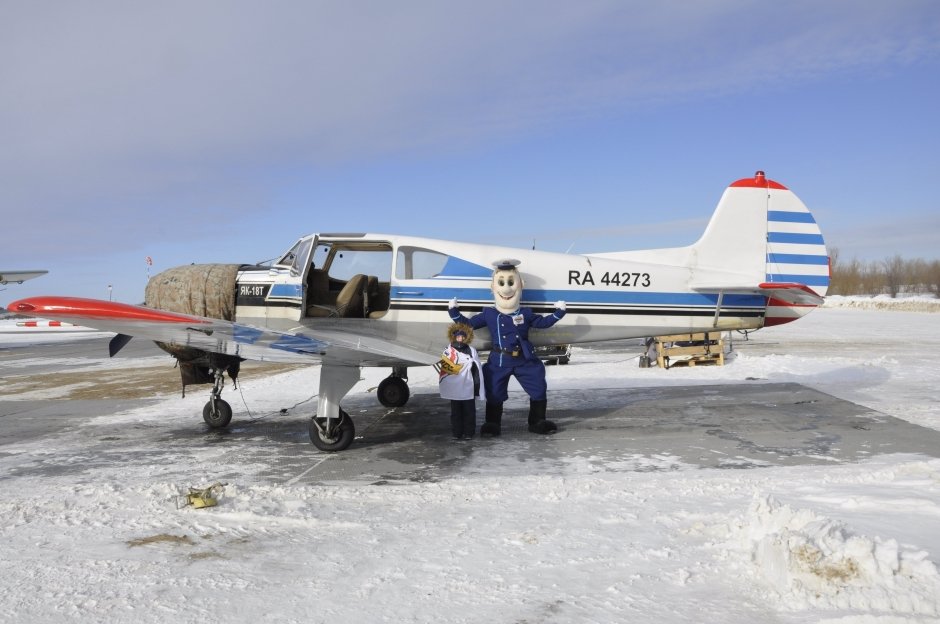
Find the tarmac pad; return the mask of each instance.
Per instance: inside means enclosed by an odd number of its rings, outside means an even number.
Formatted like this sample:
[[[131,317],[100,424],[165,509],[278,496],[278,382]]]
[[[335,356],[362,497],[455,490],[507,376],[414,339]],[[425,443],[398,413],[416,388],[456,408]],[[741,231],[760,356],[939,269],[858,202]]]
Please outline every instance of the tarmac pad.
[[[140,403],[131,401],[0,401],[0,458],[10,466],[0,481],[22,475],[53,476],[112,468],[116,465],[160,466],[164,479],[206,473],[221,481],[270,485],[364,484],[385,485],[513,475],[568,475],[586,472],[620,472],[716,469],[757,469],[761,467],[856,462],[880,454],[917,454],[940,457],[940,431],[924,428],[798,384],[757,382],[750,384],[675,386],[622,389],[589,388],[549,391],[548,417],[559,426],[555,435],[537,435],[527,431],[528,396],[513,392],[505,405],[501,437],[454,441],[450,431],[450,404],[435,393],[414,394],[404,408],[383,408],[371,392],[348,396],[342,404],[355,422],[357,437],[347,451],[322,453],[308,439],[310,404],[284,414],[245,415],[237,410],[229,429],[217,432],[206,427],[197,408],[191,423],[170,425],[156,417],[116,426],[99,417]],[[21,455],[20,444],[49,439],[47,452],[36,458]],[[477,402],[478,424],[483,421],[484,403]],[[217,460],[219,450],[224,450],[225,461]]]
[[[558,433],[543,436],[527,432],[528,399],[523,393],[506,402],[501,437],[455,441],[450,436],[449,403],[434,395],[414,395],[405,407],[382,411],[371,397],[360,396],[344,404],[357,426],[357,439],[347,451],[328,455],[301,475],[304,482],[360,481],[381,484],[409,481],[431,481],[462,476],[507,474],[506,462],[513,463],[511,474],[525,473],[528,465],[532,474],[570,474],[572,461],[580,457],[591,470],[622,471],[672,470],[694,468],[744,469],[775,466],[855,462],[878,454],[909,453],[940,457],[940,433],[794,383],[743,384],[617,389],[549,390],[549,418],[558,425]],[[483,402],[478,403],[478,423],[483,421]]]

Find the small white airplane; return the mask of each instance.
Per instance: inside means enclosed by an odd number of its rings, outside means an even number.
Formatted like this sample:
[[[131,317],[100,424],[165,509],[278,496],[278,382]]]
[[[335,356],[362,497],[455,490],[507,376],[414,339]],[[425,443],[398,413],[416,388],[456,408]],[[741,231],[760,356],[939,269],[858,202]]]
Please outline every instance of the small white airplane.
[[[48,273],[48,270],[0,270],[0,285],[6,285],[9,283],[16,283],[21,284],[25,281],[39,277]]]
[[[829,283],[829,260],[821,231],[809,210],[790,190],[761,173],[736,181],[726,189],[701,239],[687,247],[577,255],[393,235],[361,233],[310,234],[301,238],[272,265],[193,265],[168,269],[148,282],[144,307],[91,299],[45,296],[22,299],[9,305],[11,312],[70,322],[117,333],[110,346],[112,356],[134,335],[151,339],[178,359],[184,383],[214,384],[202,415],[210,427],[225,428],[233,417],[231,407],[220,398],[225,373],[235,380],[242,360],[321,363],[317,413],[309,423],[310,440],[322,451],[347,449],[355,437],[354,423],[339,403],[359,379],[361,366],[391,367],[392,373],[377,387],[378,399],[385,406],[402,406],[408,401],[407,367],[436,364],[449,326],[448,303],[455,297],[463,314],[472,314],[493,303],[491,262],[501,258],[518,258],[525,286],[521,304],[550,315],[556,301],[566,301],[567,317],[550,329],[533,331],[529,336],[535,345],[569,344],[707,331],[750,330],[794,321],[822,303]],[[483,352],[491,345],[486,328],[478,330],[475,345]]]

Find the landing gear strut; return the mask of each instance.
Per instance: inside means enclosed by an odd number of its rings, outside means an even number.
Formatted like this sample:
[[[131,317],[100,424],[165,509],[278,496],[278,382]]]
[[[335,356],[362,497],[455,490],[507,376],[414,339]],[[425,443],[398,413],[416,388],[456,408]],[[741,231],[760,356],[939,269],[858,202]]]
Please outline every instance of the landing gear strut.
[[[211,392],[210,399],[203,408],[203,417],[205,422],[213,429],[224,429],[230,424],[232,417],[232,408],[228,403],[220,398],[221,393],[224,382],[224,370],[216,368],[211,371],[214,376],[214,381],[213,388]]]
[[[349,447],[355,437],[355,427],[347,412],[340,407],[339,402],[360,379],[360,370],[358,366],[339,365],[325,361],[321,368],[317,415],[312,418],[309,425],[309,433],[311,441],[319,450],[330,452],[342,451]]]

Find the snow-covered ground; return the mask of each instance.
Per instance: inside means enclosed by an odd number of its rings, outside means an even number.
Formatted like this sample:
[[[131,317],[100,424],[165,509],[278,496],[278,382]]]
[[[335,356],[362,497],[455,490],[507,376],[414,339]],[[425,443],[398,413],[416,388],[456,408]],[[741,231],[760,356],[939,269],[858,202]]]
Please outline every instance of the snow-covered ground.
[[[924,456],[881,455],[864,462],[733,470],[701,469],[653,455],[621,467],[573,458],[565,475],[541,474],[530,465],[499,452],[500,443],[481,445],[467,460],[461,476],[440,481],[374,485],[334,482],[312,486],[290,479],[276,485],[253,477],[259,469],[225,447],[208,445],[197,461],[188,455],[169,465],[153,465],[145,456],[133,461],[88,456],[85,470],[50,470],[62,456],[76,457],[76,437],[62,434],[41,441],[0,445],[0,620],[4,622],[664,622],[835,622],[857,624],[940,621],[940,460]],[[622,388],[686,384],[752,383],[750,379],[798,383],[930,429],[940,430],[940,303],[928,299],[892,300],[830,297],[825,306],[800,321],[735,339],[735,356],[725,367],[639,369],[635,353],[575,349],[571,365],[549,367],[549,389]],[[262,413],[309,398],[319,372],[315,367],[242,381],[253,412]],[[193,427],[192,406],[172,393],[151,404],[90,422],[161,422],[168,428]],[[191,485],[205,485],[220,464],[246,476],[228,484],[218,507],[177,509],[173,498]],[[431,369],[409,371],[412,392],[434,392]],[[368,393],[388,371],[367,369],[352,393]],[[309,451],[309,466],[336,457]]]

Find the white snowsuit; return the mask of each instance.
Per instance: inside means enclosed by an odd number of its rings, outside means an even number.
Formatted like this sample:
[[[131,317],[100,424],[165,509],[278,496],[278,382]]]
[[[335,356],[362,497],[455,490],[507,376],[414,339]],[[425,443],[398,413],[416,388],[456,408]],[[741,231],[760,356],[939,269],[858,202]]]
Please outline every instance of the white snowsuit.
[[[476,349],[468,344],[470,354],[464,353],[449,345],[444,349],[442,357],[447,359],[454,364],[463,366],[458,374],[448,374],[442,370],[440,374],[439,385],[441,397],[445,399],[456,400],[466,400],[484,397],[482,366]],[[480,385],[478,393],[474,397],[474,382],[472,374],[472,363],[477,365],[477,373]]]

